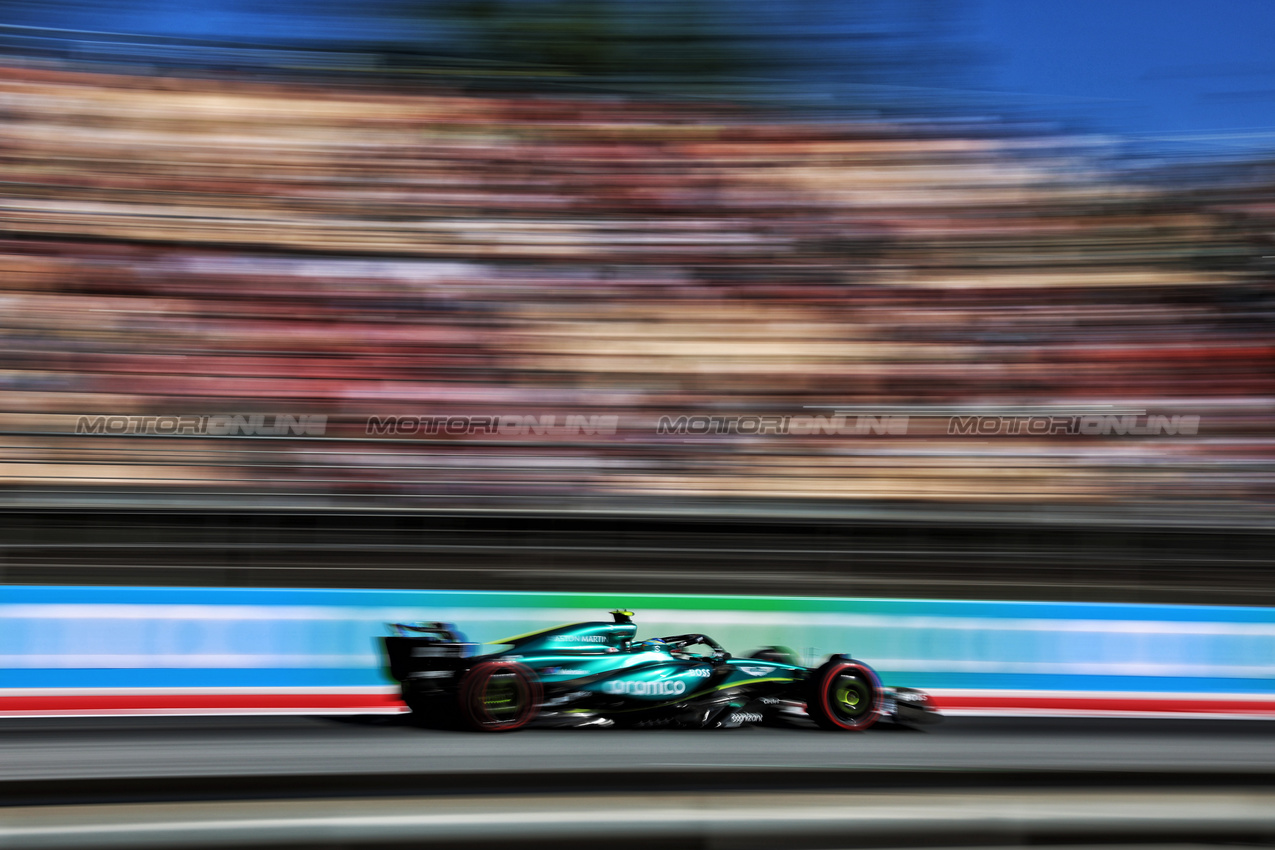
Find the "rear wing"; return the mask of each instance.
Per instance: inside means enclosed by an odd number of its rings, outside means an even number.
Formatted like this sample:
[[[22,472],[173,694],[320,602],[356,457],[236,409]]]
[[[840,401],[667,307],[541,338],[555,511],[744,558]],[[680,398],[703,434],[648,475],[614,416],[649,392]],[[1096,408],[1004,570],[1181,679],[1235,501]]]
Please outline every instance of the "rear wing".
[[[468,641],[452,624],[439,622],[428,622],[415,624],[390,623],[394,635],[383,639],[390,674],[395,680],[402,681],[416,674],[434,672],[455,672],[466,667],[468,658],[475,654],[479,644]]]
[[[397,636],[423,638],[432,637],[445,642],[466,642],[465,636],[457,630],[454,624],[438,621],[411,623],[391,623],[387,625]]]

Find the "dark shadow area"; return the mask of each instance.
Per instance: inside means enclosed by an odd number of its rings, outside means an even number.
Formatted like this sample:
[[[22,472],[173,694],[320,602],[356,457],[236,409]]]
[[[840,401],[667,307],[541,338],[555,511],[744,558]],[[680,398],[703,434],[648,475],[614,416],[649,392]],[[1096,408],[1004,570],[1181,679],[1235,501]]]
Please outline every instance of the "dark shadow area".
[[[1236,604],[1272,604],[1275,593],[1268,568],[1275,559],[1275,534],[1264,528],[1163,526],[1146,522],[1100,523],[999,513],[990,509],[959,518],[911,522],[862,519],[671,517],[613,514],[294,512],[135,512],[117,511],[8,512],[0,516],[0,578],[10,584],[388,588],[866,596]]]

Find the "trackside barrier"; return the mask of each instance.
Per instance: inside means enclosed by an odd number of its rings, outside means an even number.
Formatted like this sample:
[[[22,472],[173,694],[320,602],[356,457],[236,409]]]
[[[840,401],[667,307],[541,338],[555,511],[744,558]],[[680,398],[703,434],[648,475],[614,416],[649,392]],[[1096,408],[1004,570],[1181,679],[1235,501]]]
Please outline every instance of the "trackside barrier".
[[[885,684],[925,688],[946,713],[1275,717],[1275,609],[1201,606],[916,600],[438,591],[7,586],[0,589],[0,715],[52,715],[393,712],[403,710],[381,666],[378,643],[387,622],[434,620],[454,622],[472,641],[493,642],[510,635],[578,620],[606,619],[605,611],[620,606],[636,611],[640,637],[707,631],[738,655],[772,643],[793,648],[810,664],[834,652],[848,652],[876,667]]]

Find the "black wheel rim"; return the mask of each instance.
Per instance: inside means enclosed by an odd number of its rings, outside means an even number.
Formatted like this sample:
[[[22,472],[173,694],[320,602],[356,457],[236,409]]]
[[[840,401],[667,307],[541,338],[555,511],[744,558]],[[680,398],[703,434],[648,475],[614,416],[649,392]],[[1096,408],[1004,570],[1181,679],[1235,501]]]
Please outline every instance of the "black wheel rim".
[[[828,708],[839,721],[852,724],[869,715],[873,709],[873,695],[871,685],[856,674],[846,673],[836,677],[828,689]]]

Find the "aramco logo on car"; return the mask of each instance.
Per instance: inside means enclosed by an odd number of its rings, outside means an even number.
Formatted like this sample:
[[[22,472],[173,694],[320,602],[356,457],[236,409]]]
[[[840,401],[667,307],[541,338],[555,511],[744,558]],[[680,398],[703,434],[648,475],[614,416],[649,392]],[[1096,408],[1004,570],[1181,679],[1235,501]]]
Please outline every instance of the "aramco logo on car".
[[[686,690],[685,682],[674,680],[646,681],[628,681],[619,680],[604,683],[604,691],[609,694],[621,694],[635,696],[677,696],[683,694]]]

